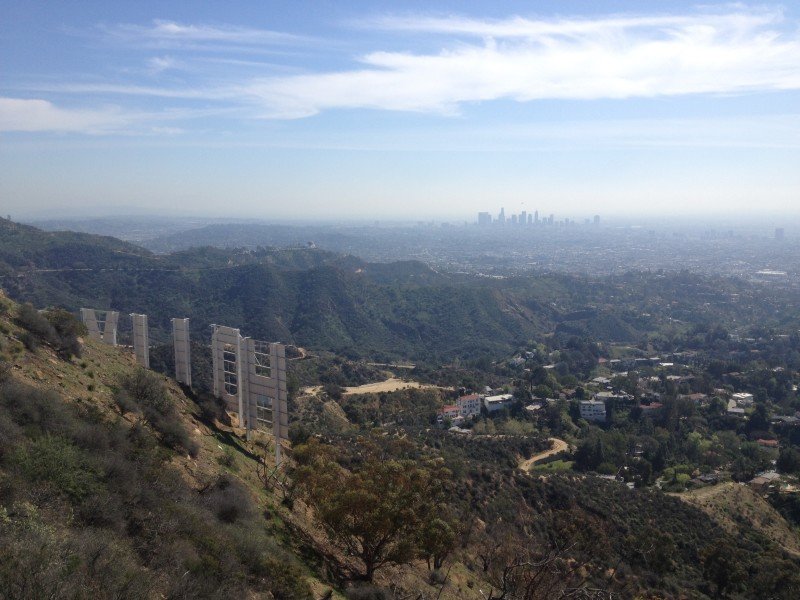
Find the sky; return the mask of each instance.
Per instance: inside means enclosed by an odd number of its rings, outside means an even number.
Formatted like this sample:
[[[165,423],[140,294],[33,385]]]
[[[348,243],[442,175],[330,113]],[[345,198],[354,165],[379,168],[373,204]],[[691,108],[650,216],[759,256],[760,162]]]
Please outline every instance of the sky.
[[[477,211],[533,211],[577,219],[595,215],[800,215],[800,3],[692,3],[679,1],[391,2],[327,1],[125,2],[0,0],[0,213],[17,218],[77,217],[137,214],[249,217],[271,219],[475,219]]]

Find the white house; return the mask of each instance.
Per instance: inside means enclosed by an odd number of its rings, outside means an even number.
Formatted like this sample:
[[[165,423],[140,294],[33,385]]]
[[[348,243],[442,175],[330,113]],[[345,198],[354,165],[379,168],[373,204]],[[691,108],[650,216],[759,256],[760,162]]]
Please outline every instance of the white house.
[[[488,396],[484,397],[484,405],[489,413],[493,413],[511,405],[513,401],[513,394],[500,394],[502,395]]]
[[[584,400],[580,402],[580,416],[586,420],[604,422],[606,419],[606,408],[604,402],[597,400]]]
[[[459,423],[463,421],[463,417],[460,416],[458,406],[454,405],[444,405],[440,410],[437,417],[437,421],[441,423],[447,420],[453,423]]]
[[[754,401],[753,395],[750,393],[739,392],[741,393],[733,393],[732,398],[738,407],[748,407],[752,405]]]
[[[459,415],[466,418],[475,415],[479,416],[483,397],[478,394],[470,394],[459,397],[456,401],[456,405],[459,411]]]

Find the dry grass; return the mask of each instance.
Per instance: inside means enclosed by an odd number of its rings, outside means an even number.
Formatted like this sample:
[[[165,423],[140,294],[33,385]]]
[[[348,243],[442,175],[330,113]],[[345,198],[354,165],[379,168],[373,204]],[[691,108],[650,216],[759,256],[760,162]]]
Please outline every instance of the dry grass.
[[[345,394],[351,395],[354,394],[362,394],[388,392],[392,392],[407,389],[444,389],[437,386],[411,381],[406,381],[396,378],[390,378],[380,382],[366,384],[359,386],[345,388]]]
[[[800,537],[785,520],[771,505],[748,486],[732,482],[727,482],[675,495],[683,500],[699,508],[711,516],[723,527],[734,534],[738,531],[737,519],[743,518],[750,522],[754,528],[781,546],[788,552],[796,556],[800,556]]]

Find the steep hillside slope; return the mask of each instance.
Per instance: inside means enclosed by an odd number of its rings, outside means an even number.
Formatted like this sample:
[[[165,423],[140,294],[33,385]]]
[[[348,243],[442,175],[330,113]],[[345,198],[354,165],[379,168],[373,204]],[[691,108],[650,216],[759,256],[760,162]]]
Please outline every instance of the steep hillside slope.
[[[266,487],[259,474],[274,467],[268,439],[245,440],[211,398],[196,396],[173,380],[137,367],[130,349],[81,340],[79,356],[66,357],[56,352],[34,321],[45,316],[34,311],[21,316],[21,308],[0,295],[0,598],[220,598],[240,597],[285,600],[341,597],[338,572],[351,560],[330,544],[311,518],[311,511],[299,499],[287,504],[279,487]],[[451,600],[482,597],[471,587],[478,579],[459,562],[452,565],[446,589],[431,580],[423,561],[385,569],[375,582],[417,591],[418,597]]]
[[[720,484],[703,488],[677,495],[683,500],[701,509],[730,532],[739,535],[746,535],[748,530],[754,529],[775,542],[788,552],[800,558],[800,534],[790,526],[777,510],[748,486],[730,482]]]
[[[311,590],[323,588],[307,565],[297,559],[277,501],[266,492],[255,475],[254,451],[211,415],[213,408],[202,409],[171,380],[136,367],[128,350],[85,341],[79,357],[61,358],[42,340],[38,342],[19,324],[17,307],[0,297],[0,596],[4,598],[228,598],[234,595],[255,598],[313,598]]]

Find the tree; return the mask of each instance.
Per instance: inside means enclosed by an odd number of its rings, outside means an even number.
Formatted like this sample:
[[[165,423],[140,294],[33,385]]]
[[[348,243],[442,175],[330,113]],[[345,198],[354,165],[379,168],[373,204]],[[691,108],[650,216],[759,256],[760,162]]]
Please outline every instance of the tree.
[[[335,461],[332,449],[314,440],[294,451],[300,465],[296,473],[296,482],[302,495],[314,509],[316,518],[331,540],[348,555],[357,558],[363,567],[353,573],[354,578],[372,582],[376,570],[388,564],[405,564],[421,553],[442,561],[450,549],[446,547],[454,541],[442,525],[435,523],[443,503],[443,483],[449,473],[438,464],[420,465],[417,461],[380,456],[374,449],[365,449],[366,457],[357,469],[348,472]]]
[[[418,538],[419,555],[426,560],[429,569],[440,569],[448,555],[453,550],[456,534],[454,523],[443,516],[424,520]]]
[[[777,469],[783,473],[795,473],[800,472],[800,452],[792,448],[785,447],[780,449],[779,456],[777,460]]]
[[[716,597],[724,597],[729,592],[738,591],[747,578],[747,574],[743,565],[745,564],[744,558],[736,548],[726,541],[719,540],[714,544],[708,546],[701,554],[704,575],[707,580],[713,583],[716,590]]]

